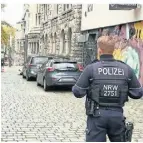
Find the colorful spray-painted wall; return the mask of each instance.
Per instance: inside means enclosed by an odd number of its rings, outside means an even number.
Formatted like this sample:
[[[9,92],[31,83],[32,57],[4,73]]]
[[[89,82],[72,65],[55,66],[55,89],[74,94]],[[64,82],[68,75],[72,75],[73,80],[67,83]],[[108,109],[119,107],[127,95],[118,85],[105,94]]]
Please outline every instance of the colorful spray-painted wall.
[[[128,64],[134,71],[141,84],[143,85],[143,21],[139,22],[129,24],[129,35],[130,39],[128,40],[126,40],[126,27],[125,25],[121,25],[113,27],[105,28],[107,29],[102,29],[102,34],[100,35],[118,35],[119,37],[119,41],[116,45],[116,47],[114,53],[114,58],[120,60],[121,60]]]

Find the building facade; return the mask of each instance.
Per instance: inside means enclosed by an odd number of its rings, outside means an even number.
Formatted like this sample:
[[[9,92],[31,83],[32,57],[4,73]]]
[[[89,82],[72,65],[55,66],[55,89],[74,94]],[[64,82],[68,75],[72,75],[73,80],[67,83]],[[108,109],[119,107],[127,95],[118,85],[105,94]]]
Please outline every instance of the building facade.
[[[74,4],[76,5],[68,4],[25,4],[24,7],[24,14],[23,18],[24,24],[23,28],[25,40],[25,57],[26,57],[31,54],[44,55],[62,56],[77,60],[80,62],[82,61],[82,50],[78,43],[78,40],[80,36],[81,25],[82,5],[80,5]]]
[[[15,41],[16,42],[15,45],[15,49],[16,53],[23,53],[24,51],[24,35],[22,27],[23,23],[23,21],[21,21],[16,24],[16,28]]]
[[[24,57],[25,61],[27,57],[29,55],[37,54],[36,55],[40,54],[39,51],[40,32],[40,8],[39,4],[24,4],[24,15],[22,21],[23,19],[23,28],[25,42],[24,47],[25,54]]]
[[[14,58],[15,56],[15,60],[14,64],[17,65],[22,65],[23,64],[24,56],[24,46],[25,42],[23,28],[23,21],[19,21],[21,22],[17,22],[16,26],[15,41],[15,53]]]
[[[81,11],[82,5],[62,4],[42,4],[41,7],[41,25],[42,29],[40,35],[40,52],[44,55],[50,55],[70,57],[71,59],[75,59],[79,61],[81,61],[81,59],[82,53],[79,45],[78,44],[78,39],[80,35],[81,23]]]
[[[28,37],[28,55],[31,54],[39,54],[39,48],[40,32],[40,21],[41,23],[40,18],[40,5],[38,4],[30,4],[29,7],[29,11],[28,16],[29,22]]]
[[[96,44],[97,38],[101,36],[102,35],[118,35],[118,36],[120,40],[119,44],[118,42],[114,51],[114,58],[120,60],[124,61],[126,63],[131,66],[140,82],[143,86],[143,32],[143,5],[138,5],[137,4],[135,8],[131,8],[128,4],[125,8],[125,4],[121,7],[120,5],[120,10],[116,8],[115,6],[116,10],[110,10],[109,5],[107,4],[91,4],[87,5],[83,5],[82,13],[82,17],[81,30],[83,34],[83,40],[84,56],[84,64],[86,65],[93,59],[98,57]]]

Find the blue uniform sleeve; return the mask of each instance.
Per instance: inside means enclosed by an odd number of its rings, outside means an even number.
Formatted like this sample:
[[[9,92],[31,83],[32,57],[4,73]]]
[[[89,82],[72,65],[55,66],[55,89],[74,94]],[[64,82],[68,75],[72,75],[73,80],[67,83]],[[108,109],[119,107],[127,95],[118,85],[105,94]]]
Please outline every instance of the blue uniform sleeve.
[[[128,78],[129,82],[128,84],[129,88],[129,97],[135,99],[140,99],[143,95],[143,86],[142,88],[133,70],[129,67],[129,80]]]
[[[89,82],[92,76],[92,66],[90,65],[88,65],[84,70],[80,76],[78,80],[74,86],[73,85],[72,91],[75,96],[75,97],[80,98],[84,97],[85,96],[87,91],[89,87],[90,82]]]

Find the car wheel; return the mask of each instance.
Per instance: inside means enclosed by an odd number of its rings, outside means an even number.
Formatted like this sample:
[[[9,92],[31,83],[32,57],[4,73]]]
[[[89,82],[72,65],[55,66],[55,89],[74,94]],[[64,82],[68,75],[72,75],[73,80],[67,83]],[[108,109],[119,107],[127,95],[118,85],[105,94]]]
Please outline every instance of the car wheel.
[[[25,77],[23,73],[22,76],[24,80],[25,78]]]
[[[30,79],[30,78],[26,72],[26,80],[29,81]]]
[[[36,77],[37,85],[37,86],[41,86],[40,85],[38,82],[38,81]]]
[[[47,84],[46,79],[44,77],[43,83],[45,92],[46,91],[50,88],[47,86]]]

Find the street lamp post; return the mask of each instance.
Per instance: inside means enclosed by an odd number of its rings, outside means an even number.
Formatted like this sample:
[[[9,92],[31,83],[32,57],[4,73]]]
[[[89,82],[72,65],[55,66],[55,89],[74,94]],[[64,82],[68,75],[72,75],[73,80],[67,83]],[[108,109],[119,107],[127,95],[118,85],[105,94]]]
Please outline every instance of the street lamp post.
[[[126,27],[126,38],[128,41],[129,37],[129,24],[127,22]]]
[[[10,33],[9,38],[9,67],[13,66],[12,65],[12,60],[11,56],[12,48],[11,50],[12,46],[12,37]]]
[[[27,54],[28,42],[28,35],[25,35],[25,39],[24,52],[24,61],[25,63],[27,58]]]

